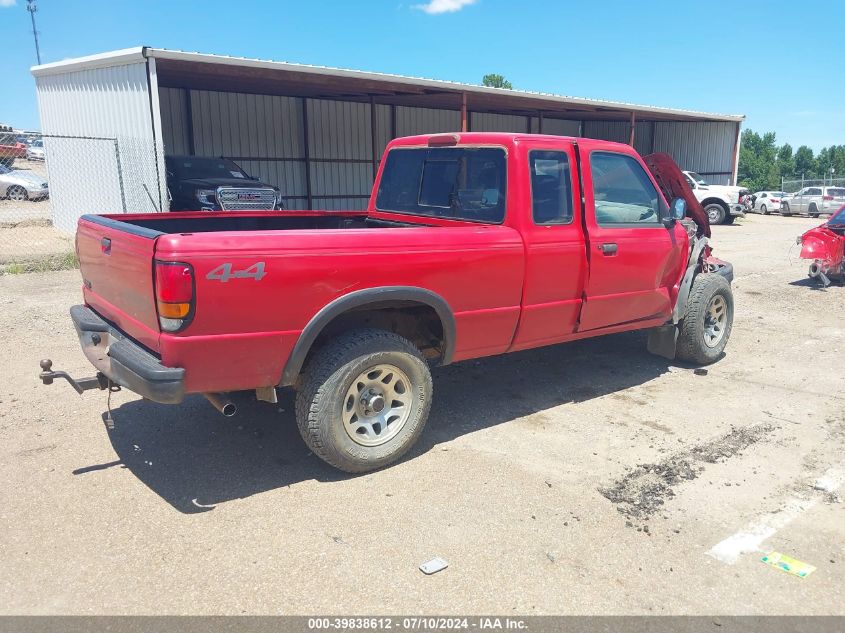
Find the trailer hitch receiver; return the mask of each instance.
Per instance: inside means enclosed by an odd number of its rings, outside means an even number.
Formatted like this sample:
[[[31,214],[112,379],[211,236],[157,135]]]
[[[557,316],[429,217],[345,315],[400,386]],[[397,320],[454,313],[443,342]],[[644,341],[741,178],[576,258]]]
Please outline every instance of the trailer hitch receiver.
[[[39,364],[42,370],[38,375],[44,385],[51,385],[55,379],[59,378],[64,379],[81,395],[84,391],[94,389],[104,390],[109,389],[112,384],[108,377],[98,371],[95,376],[83,378],[77,380],[73,378],[64,371],[52,371],[52,361],[49,359],[42,359]]]

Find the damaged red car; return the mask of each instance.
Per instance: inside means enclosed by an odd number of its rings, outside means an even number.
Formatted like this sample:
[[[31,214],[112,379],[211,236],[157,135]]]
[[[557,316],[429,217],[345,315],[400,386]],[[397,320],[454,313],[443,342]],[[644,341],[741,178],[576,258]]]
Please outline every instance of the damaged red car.
[[[825,286],[830,285],[832,279],[842,281],[845,276],[845,206],[843,206],[824,224],[806,232],[797,239],[797,243],[802,246],[800,258],[812,260],[808,272],[810,278],[817,279]]]

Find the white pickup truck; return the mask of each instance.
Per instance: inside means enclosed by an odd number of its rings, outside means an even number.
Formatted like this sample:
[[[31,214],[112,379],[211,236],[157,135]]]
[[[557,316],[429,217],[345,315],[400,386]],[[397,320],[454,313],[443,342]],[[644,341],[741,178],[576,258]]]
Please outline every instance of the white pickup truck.
[[[702,205],[707,213],[710,224],[731,224],[736,217],[745,217],[745,208],[743,198],[750,193],[744,187],[724,185],[711,185],[698,174],[690,171],[684,171],[687,180],[696,198]]]

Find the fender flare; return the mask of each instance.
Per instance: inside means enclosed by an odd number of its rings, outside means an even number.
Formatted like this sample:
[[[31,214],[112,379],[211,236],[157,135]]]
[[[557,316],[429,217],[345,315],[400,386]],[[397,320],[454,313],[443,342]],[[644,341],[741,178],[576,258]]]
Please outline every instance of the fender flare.
[[[342,314],[354,309],[391,301],[403,301],[422,304],[434,309],[442,323],[444,339],[443,353],[440,365],[450,364],[453,358],[456,335],[456,325],[454,315],[446,300],[438,294],[424,288],[405,286],[389,286],[363,289],[349,293],[335,299],[320,310],[308,323],[301,333],[285,365],[279,386],[290,386],[294,384],[316,339],[329,323]]]
[[[676,325],[685,316],[687,307],[687,302],[700,256],[702,252],[709,242],[708,238],[703,237],[696,239],[691,249],[685,274],[680,285],[678,294],[672,317],[672,323]]]

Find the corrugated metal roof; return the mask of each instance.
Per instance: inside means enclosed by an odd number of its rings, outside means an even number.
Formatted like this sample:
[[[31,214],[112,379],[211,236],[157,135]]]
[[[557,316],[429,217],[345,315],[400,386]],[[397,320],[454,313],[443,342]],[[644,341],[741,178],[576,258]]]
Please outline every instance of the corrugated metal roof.
[[[134,62],[144,57],[181,62],[209,64],[231,67],[256,68],[332,78],[391,84],[402,84],[411,87],[480,95],[490,98],[502,97],[540,103],[555,104],[561,107],[586,107],[623,112],[712,121],[729,121],[738,122],[744,120],[744,115],[709,113],[680,109],[559,95],[548,93],[520,90],[509,90],[449,81],[321,66],[256,59],[143,47],[137,47],[107,53],[36,66],[31,69],[35,77],[76,71],[87,68],[117,65]]]

